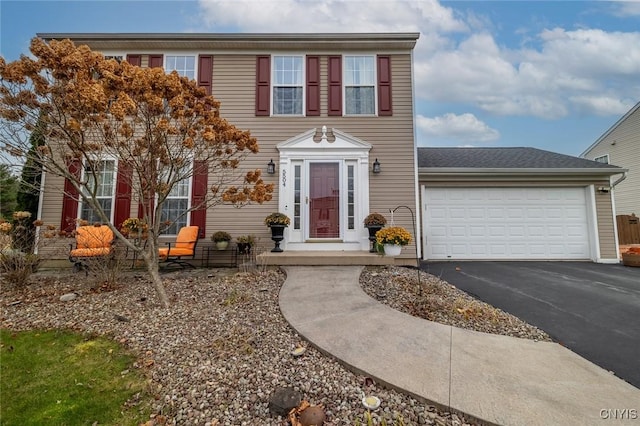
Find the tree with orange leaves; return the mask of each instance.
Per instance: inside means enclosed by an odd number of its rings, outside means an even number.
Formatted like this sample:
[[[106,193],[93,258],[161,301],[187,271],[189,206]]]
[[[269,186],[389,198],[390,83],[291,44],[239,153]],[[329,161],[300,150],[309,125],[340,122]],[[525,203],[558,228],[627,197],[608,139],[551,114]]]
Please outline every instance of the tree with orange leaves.
[[[274,185],[263,183],[260,170],[240,172],[240,164],[243,159],[258,152],[258,143],[248,132],[237,128],[219,115],[220,103],[194,82],[174,72],[167,74],[160,68],[143,68],[109,59],[85,46],[75,46],[71,40],[49,41],[33,38],[30,48],[33,58],[22,56],[19,60],[8,63],[0,56],[0,152],[25,159],[30,155],[37,155],[36,161],[49,173],[64,177],[100,219],[111,227],[118,239],[144,261],[163,305],[168,307],[169,301],[158,272],[158,236],[169,225],[163,213],[168,197],[182,183],[206,169],[208,180],[206,193],[183,214],[224,203],[242,205],[252,202],[262,203],[271,199]],[[149,226],[148,243],[144,249],[133,244],[110,221],[97,197],[102,158],[117,158],[119,167],[128,170],[129,184],[138,196],[143,216]],[[44,136],[45,142],[35,151],[29,149],[28,135],[36,129]],[[85,174],[74,172],[69,166],[70,161],[82,162]]]

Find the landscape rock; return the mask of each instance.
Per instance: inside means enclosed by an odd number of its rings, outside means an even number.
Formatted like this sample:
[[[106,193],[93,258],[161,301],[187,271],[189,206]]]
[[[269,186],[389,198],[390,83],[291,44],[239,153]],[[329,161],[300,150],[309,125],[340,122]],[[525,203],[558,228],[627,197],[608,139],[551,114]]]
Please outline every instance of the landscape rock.
[[[292,388],[278,388],[269,399],[269,410],[273,415],[285,417],[292,409],[297,407],[302,400],[302,394]]]
[[[77,294],[75,293],[67,293],[63,295],[61,295],[59,300],[63,302],[66,302],[74,300],[77,298]]]

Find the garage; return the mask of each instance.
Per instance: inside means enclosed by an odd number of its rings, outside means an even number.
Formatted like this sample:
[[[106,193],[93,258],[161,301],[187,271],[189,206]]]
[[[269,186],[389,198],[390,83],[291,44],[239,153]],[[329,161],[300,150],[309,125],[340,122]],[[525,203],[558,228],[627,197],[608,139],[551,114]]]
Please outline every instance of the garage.
[[[423,260],[588,260],[605,263],[619,263],[615,218],[615,209],[612,196],[616,184],[622,180],[625,170],[615,166],[533,148],[418,148],[418,172],[420,187],[422,246]]]
[[[539,188],[425,188],[423,197],[425,206],[424,216],[427,257],[431,259],[547,259],[552,260],[587,259],[591,257],[586,196],[585,188]]]

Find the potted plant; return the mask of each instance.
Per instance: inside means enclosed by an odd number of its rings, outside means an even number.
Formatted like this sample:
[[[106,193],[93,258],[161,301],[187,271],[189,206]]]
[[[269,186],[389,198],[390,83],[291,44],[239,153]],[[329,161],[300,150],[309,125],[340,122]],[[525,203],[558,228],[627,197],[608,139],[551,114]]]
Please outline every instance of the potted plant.
[[[378,213],[374,212],[366,216],[364,220],[364,226],[368,229],[369,235],[369,240],[372,244],[370,252],[376,252],[375,248],[376,234],[380,229],[382,229],[387,222],[385,217]]]
[[[264,222],[267,226],[271,228],[272,235],[271,238],[275,243],[275,247],[270,252],[280,252],[284,251],[280,247],[280,243],[284,238],[284,228],[290,224],[290,220],[288,216],[282,213],[275,212],[270,214],[265,218]]]
[[[255,241],[255,236],[253,235],[244,235],[236,238],[238,249],[238,253],[243,254],[250,254],[251,250],[252,247]]]
[[[144,219],[131,217],[124,220],[121,226],[121,232],[127,237],[132,239],[143,238],[147,238],[149,229],[148,225]]]
[[[216,231],[212,236],[212,241],[214,241],[218,250],[225,250],[227,247],[231,239],[231,235],[228,233],[224,231]]]
[[[392,256],[396,256],[400,254],[402,246],[407,245],[412,242],[412,236],[405,228],[398,226],[394,226],[382,229],[376,233],[376,242],[384,247],[384,253]]]

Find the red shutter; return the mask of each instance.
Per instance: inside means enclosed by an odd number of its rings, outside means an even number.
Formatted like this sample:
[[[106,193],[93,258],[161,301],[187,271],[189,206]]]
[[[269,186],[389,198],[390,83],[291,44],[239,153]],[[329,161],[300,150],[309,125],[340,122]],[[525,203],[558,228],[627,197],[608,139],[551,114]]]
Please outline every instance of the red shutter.
[[[194,162],[194,167],[191,205],[194,206],[204,202],[206,198],[208,189],[208,167],[206,161],[198,160]],[[199,238],[204,238],[206,234],[206,206],[191,211],[191,216],[190,225],[195,226],[199,226]]]
[[[199,55],[198,62],[198,86],[202,87],[206,90],[208,95],[212,95],[212,83],[213,61],[213,55]]]
[[[157,55],[149,55],[149,68],[162,67],[163,67],[163,56],[164,55],[161,54]]]
[[[377,59],[378,93],[378,116],[392,116],[392,104],[391,81],[391,56],[378,56]]]
[[[134,66],[141,66],[141,55],[139,54],[128,54],[126,57],[126,61],[130,64]]]
[[[270,67],[271,59],[269,55],[264,56],[256,56],[256,88],[255,111],[256,116],[270,116]]]
[[[64,188],[62,207],[61,222],[60,229],[68,232],[74,230],[76,226],[76,220],[78,216],[78,209],[79,193],[70,180],[65,179]],[[67,162],[68,172],[77,179],[79,179],[81,175],[81,162],[77,159],[72,159]]]
[[[341,56],[328,56],[328,116],[342,116],[342,75]]]
[[[307,56],[306,61],[307,61],[306,74],[306,116],[320,116],[320,56]]]
[[[130,216],[131,198],[131,187],[132,169],[130,165],[123,161],[120,161],[118,165],[118,170],[116,184],[116,190],[114,212],[114,225],[119,229],[124,221]]]

